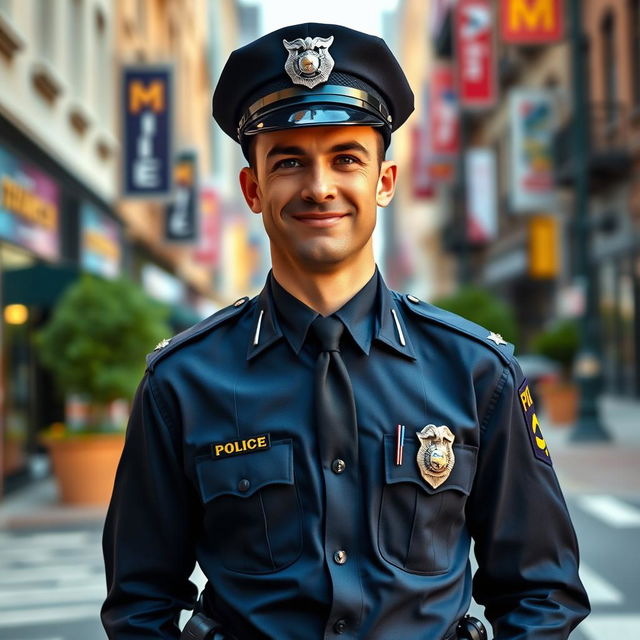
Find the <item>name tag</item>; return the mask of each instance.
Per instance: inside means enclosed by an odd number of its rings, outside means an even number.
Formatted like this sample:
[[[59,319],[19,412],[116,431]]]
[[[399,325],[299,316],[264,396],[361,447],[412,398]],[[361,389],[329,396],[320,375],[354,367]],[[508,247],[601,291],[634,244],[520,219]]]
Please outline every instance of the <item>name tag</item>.
[[[269,433],[236,440],[211,444],[211,453],[214,458],[222,458],[269,449],[271,446]]]

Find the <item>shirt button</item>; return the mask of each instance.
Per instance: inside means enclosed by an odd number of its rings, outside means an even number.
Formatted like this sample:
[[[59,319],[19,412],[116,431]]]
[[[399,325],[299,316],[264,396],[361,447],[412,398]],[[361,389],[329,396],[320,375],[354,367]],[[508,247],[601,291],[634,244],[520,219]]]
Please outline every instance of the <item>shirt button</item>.
[[[242,492],[245,492],[249,490],[250,486],[250,481],[247,479],[241,479],[238,483],[238,490]]]
[[[340,474],[344,471],[346,467],[346,462],[345,464],[344,460],[338,458],[333,461],[332,465],[332,469],[336,474]]]
[[[334,626],[334,630],[337,634],[341,634],[345,632],[347,625],[346,621],[344,619],[340,619],[335,622]]]
[[[337,564],[342,565],[346,563],[347,559],[347,552],[344,550],[338,550],[334,552],[334,560]]]

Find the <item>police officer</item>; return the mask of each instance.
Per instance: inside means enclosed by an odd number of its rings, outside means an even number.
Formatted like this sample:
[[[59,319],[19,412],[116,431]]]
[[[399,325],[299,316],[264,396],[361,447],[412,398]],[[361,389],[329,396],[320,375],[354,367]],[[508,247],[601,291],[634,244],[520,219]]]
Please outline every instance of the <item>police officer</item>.
[[[240,174],[241,189],[251,211],[261,215],[270,241],[273,268],[260,295],[237,302],[161,345],[151,354],[133,408],[104,533],[108,594],[102,610],[103,623],[111,640],[142,638],[177,639],[179,610],[193,608],[197,593],[189,578],[197,560],[208,580],[187,637],[222,637],[243,640],[309,640],[338,637],[377,640],[453,640],[474,594],[499,640],[565,639],[590,608],[579,578],[576,540],[529,390],[510,345],[497,334],[415,298],[389,290],[374,262],[372,240],[377,208],[392,201],[397,165],[384,157],[392,134],[413,110],[413,95],[395,58],[382,40],[335,24],[301,24],[274,31],[231,54],[214,93],[212,114],[223,130],[240,144],[249,164]],[[479,567],[472,582],[469,555],[472,538]]]

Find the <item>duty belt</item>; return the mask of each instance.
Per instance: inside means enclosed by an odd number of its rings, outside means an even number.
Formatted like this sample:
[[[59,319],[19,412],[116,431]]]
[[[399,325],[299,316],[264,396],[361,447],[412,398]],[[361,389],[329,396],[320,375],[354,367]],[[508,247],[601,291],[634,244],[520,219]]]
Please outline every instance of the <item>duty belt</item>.
[[[221,626],[216,622],[199,611],[191,617],[183,629],[181,636],[181,640],[235,640],[230,636],[225,634]],[[482,622],[474,617],[467,615],[458,623],[455,635],[448,638],[447,640],[487,640],[487,635],[486,630]]]

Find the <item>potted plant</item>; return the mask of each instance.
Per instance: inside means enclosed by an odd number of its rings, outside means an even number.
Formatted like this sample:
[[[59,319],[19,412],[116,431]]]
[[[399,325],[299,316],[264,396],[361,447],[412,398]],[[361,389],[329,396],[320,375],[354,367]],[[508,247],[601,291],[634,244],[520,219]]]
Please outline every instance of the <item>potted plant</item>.
[[[437,300],[433,303],[442,308],[457,314],[490,330],[501,335],[508,342],[516,343],[517,327],[513,311],[509,305],[485,289],[472,286],[465,286],[452,295]]]
[[[80,422],[54,424],[42,437],[50,451],[54,473],[58,482],[63,503],[103,504],[109,501],[116,467],[124,441],[125,422],[115,423],[109,410],[115,401],[131,400],[144,369],[145,356],[159,340],[169,335],[170,329],[166,322],[169,309],[147,297],[138,286],[125,279],[107,280],[86,274],[65,291],[49,321],[36,337],[36,345],[42,364],[50,370],[59,388],[65,395],[83,398],[87,411]]]
[[[534,337],[532,344],[533,350],[557,362],[560,367],[560,375],[540,381],[538,387],[543,406],[551,423],[558,425],[569,425],[575,422],[578,398],[577,386],[572,379],[572,372],[574,363],[579,346],[579,331],[577,323],[574,319],[562,319],[555,322],[546,330]]]

